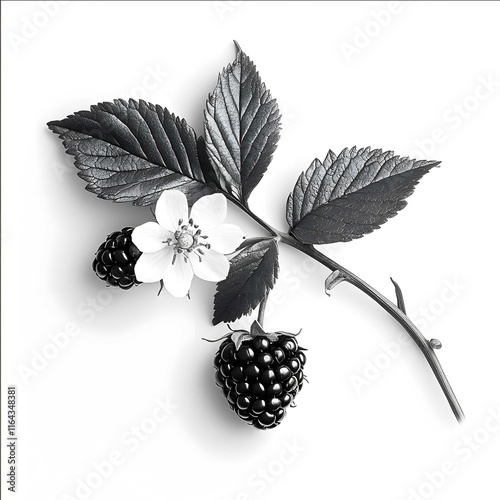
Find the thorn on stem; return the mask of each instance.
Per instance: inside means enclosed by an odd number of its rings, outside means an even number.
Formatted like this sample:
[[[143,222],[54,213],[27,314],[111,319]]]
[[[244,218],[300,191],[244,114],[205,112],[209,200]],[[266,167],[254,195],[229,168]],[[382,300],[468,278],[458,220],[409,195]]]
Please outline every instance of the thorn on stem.
[[[330,295],[329,291],[330,291],[335,287],[342,282],[346,280],[346,278],[339,270],[335,270],[329,275],[325,281],[325,292],[329,297]]]
[[[429,342],[431,348],[436,349],[441,349],[442,345],[442,343],[437,339],[431,339]]]
[[[397,300],[397,304],[398,308],[406,314],[406,309],[404,300],[401,288],[400,287],[396,281],[391,277],[392,278],[390,278],[395,288]]]

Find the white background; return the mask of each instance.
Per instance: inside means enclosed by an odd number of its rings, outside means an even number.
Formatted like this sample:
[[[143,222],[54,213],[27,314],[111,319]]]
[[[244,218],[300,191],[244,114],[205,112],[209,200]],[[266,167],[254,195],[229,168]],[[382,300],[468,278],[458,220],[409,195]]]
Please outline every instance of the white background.
[[[2,455],[1,487],[6,499],[5,408],[7,383],[18,385],[18,499],[64,499],[237,500],[311,497],[387,500],[499,498],[498,465],[500,454],[500,421],[498,301],[498,137],[500,117],[499,3],[447,3],[211,2],[96,2],[92,3],[2,2]],[[301,344],[309,349],[307,371],[309,382],[281,426],[266,433],[245,425],[231,412],[213,381],[212,359],[217,345],[202,342],[201,337],[219,338],[228,329],[210,326],[214,284],[194,281],[190,300],[157,295],[155,284],[112,295],[89,269],[95,250],[110,231],[152,219],[150,211],[100,200],[85,190],[59,140],[44,127],[46,122],[113,98],[135,96],[168,107],[202,133],[204,100],[215,85],[218,72],[235,57],[234,38],[254,61],[284,116],[283,134],[269,171],[250,200],[252,208],[270,223],[284,230],[284,203],[299,173],[315,158],[348,146],[373,146],[442,161],[442,166],[425,177],[401,214],[364,239],[321,249],[391,298],[394,294],[390,275],[402,285],[409,312],[427,338],[438,337],[444,345],[438,355],[468,418],[464,426],[458,426],[425,360],[416,347],[405,343],[401,328],[375,303],[345,283],[328,298],[322,290],[327,271],[289,248],[281,249],[281,276],[274,290],[266,323],[270,330],[302,331]],[[241,225],[248,235],[263,234],[261,229],[231,206],[228,221]],[[94,466],[111,458],[121,463],[98,475]],[[158,402],[168,400],[176,407],[163,422],[164,412]],[[143,442],[131,440],[133,429],[142,426]],[[61,332],[77,328],[74,338]]]

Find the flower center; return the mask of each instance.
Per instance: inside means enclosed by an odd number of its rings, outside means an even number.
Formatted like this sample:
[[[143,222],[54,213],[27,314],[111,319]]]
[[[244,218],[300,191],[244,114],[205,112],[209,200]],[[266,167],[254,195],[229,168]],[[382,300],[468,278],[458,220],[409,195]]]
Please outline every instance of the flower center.
[[[195,241],[195,239],[193,235],[187,232],[183,232],[178,236],[176,236],[178,247],[182,249],[190,249],[193,245]]]
[[[163,243],[174,248],[173,262],[174,262],[178,254],[183,254],[185,262],[187,259],[187,253],[194,253],[199,259],[201,261],[204,254],[204,248],[209,249],[211,244],[202,241],[207,239],[207,235],[202,235],[198,225],[195,225],[192,219],[188,220],[188,224],[184,224],[182,219],[179,219],[178,227],[174,234],[174,239],[170,238]]]

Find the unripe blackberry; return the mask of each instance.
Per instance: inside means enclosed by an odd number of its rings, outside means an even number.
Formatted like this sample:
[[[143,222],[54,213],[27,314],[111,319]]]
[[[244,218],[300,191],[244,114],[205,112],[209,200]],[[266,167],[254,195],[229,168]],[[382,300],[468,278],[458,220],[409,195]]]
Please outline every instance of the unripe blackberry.
[[[116,231],[112,233],[107,237],[106,241],[102,243],[96,253],[92,268],[98,277],[102,280],[106,282],[108,286],[116,286],[126,291],[134,286],[142,283],[136,280],[135,271],[135,264],[142,253],[132,242],[131,234],[134,228],[130,227],[125,227],[120,231]]]
[[[282,333],[276,334],[267,334],[262,331],[262,335],[244,334],[239,340],[233,341],[234,336],[226,338],[221,345],[214,358],[215,376],[216,383],[222,390],[231,408],[241,418],[259,429],[270,429],[280,424],[286,414],[286,409],[292,405],[295,397],[302,388],[304,378],[303,370],[306,360],[303,348],[299,347],[294,336]]]

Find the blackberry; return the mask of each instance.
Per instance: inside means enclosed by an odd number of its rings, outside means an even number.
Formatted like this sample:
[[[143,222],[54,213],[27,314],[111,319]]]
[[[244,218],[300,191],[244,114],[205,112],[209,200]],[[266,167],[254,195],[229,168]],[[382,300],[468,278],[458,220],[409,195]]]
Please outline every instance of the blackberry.
[[[253,333],[239,331],[225,339],[220,346],[214,358],[215,376],[216,383],[221,389],[231,408],[242,419],[260,429],[269,429],[278,426],[285,416],[288,407],[293,406],[295,397],[302,388],[304,380],[303,370],[306,360],[303,348],[299,347],[293,335],[284,333],[266,334],[258,324],[259,331],[255,332],[255,322],[252,326]]]
[[[132,242],[131,234],[134,228],[130,227],[125,227],[120,231],[116,231],[107,236],[106,241],[101,244],[95,255],[95,258],[92,264],[92,268],[98,277],[102,280],[106,282],[107,286],[115,286],[127,291],[135,285],[142,284],[136,279],[135,272],[135,264],[142,253]]]

